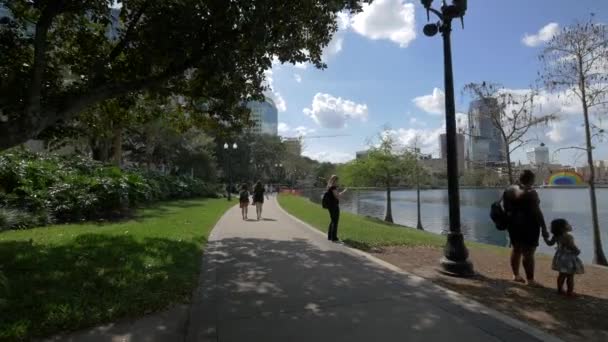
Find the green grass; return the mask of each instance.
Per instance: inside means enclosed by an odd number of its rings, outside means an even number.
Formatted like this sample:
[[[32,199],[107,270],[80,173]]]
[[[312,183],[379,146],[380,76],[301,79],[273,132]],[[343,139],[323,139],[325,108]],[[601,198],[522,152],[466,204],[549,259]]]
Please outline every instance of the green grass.
[[[21,231],[11,231],[0,233],[0,264],[8,282],[8,293],[5,304],[0,308],[0,340],[16,341],[45,336],[64,331],[70,331],[125,317],[132,317],[163,309],[173,303],[187,302],[197,282],[202,249],[212,228],[224,212],[234,203],[219,198],[170,202],[139,211],[135,219],[119,223],[97,224],[60,225]]]
[[[342,211],[341,213],[338,234],[340,239],[352,246],[360,249],[367,250],[374,247],[391,246],[428,246],[439,247],[445,245],[445,237],[435,234],[417,230],[412,228],[407,228],[386,223],[382,221],[352,214]],[[279,195],[279,204],[288,212],[323,232],[327,232],[329,217],[327,210],[322,209],[319,205],[313,203],[307,199],[300,197],[288,195]]]

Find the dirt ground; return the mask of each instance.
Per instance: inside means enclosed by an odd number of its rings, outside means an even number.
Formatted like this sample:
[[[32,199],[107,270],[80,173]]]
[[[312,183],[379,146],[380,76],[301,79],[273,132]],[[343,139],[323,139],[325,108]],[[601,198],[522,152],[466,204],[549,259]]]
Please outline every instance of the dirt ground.
[[[585,274],[575,277],[575,291],[579,297],[571,298],[558,295],[556,291],[556,272],[551,270],[551,257],[542,255],[537,257],[536,278],[543,287],[535,288],[513,282],[510,270],[508,253],[484,248],[470,248],[471,258],[478,276],[466,279],[447,276],[438,272],[439,260],[442,255],[442,249],[427,247],[389,247],[372,254],[378,257],[416,275],[429,279],[445,287],[460,293],[510,316],[526,322],[567,341],[608,341],[608,268],[585,265]]]

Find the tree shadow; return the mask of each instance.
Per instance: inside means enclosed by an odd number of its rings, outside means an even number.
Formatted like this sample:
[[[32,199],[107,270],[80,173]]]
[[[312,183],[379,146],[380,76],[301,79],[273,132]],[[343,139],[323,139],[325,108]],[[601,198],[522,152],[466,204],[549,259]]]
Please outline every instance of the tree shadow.
[[[121,236],[97,234],[79,235],[67,244],[60,245],[38,244],[25,241],[0,241],[0,256],[3,271],[8,279],[9,291],[5,310],[0,311],[0,339],[17,340],[43,336],[62,331],[69,331],[125,317],[137,316],[165,308],[168,304],[187,301],[196,282],[196,275],[200,266],[201,239],[184,241],[161,238],[148,238],[138,239],[128,235]]]
[[[499,336],[505,340],[537,341],[526,333],[488,315],[484,308],[471,303],[464,306],[462,300],[417,277],[390,271],[369,260],[336,248],[332,243],[318,247],[306,239],[274,240],[247,238],[228,238],[208,244],[205,253],[207,265],[201,277],[202,289],[195,294],[196,307],[203,308],[190,317],[189,341],[207,338],[229,341],[242,341],[254,338],[260,341],[311,341],[333,339],[341,341],[442,340],[447,336],[471,336],[471,340],[489,340]]]
[[[433,279],[443,286],[464,294],[471,298],[524,321],[528,321],[548,331],[565,335],[565,340],[580,341],[608,341],[608,324],[605,315],[608,309],[608,299],[584,295],[580,295],[574,299],[559,295],[554,288],[538,287],[532,287],[504,279],[486,277],[480,273],[473,278],[465,280],[440,276]]]

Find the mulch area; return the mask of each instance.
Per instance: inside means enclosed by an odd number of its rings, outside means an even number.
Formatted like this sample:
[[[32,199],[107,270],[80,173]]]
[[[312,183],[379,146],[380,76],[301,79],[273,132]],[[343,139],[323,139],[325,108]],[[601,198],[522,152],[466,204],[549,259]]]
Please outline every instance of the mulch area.
[[[372,254],[409,272],[430,280],[446,288],[453,290],[510,316],[528,323],[567,341],[608,341],[608,268],[586,265],[585,274],[575,277],[575,291],[579,297],[569,298],[557,294],[555,285],[557,273],[551,270],[551,256],[537,255],[536,280],[544,287],[536,288],[513,282],[509,264],[509,255],[505,252],[475,247],[470,249],[471,259],[478,274],[474,277],[466,279],[447,276],[438,272],[442,249],[429,247],[387,247]]]

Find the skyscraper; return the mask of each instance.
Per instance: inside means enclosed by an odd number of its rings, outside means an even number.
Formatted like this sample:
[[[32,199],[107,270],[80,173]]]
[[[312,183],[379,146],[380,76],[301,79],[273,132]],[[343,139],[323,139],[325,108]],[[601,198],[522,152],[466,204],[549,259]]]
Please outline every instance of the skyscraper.
[[[463,171],[465,167],[465,136],[462,134],[457,134],[457,152],[458,156],[457,157],[459,173]],[[440,134],[440,141],[441,159],[447,160],[447,134]]]
[[[549,154],[549,150],[543,143],[539,146],[526,151],[527,155],[530,165],[540,166],[543,165],[547,165],[550,163]]]
[[[469,159],[473,162],[481,164],[494,163],[503,163],[506,159],[504,142],[497,128],[493,126],[492,117],[498,109],[498,103],[496,99],[492,98],[476,100],[471,102],[468,115],[469,120]]]
[[[246,105],[251,111],[251,118],[255,125],[251,128],[251,132],[255,134],[266,134],[276,136],[278,135],[278,110],[272,99],[267,98],[262,102],[250,102]]]

